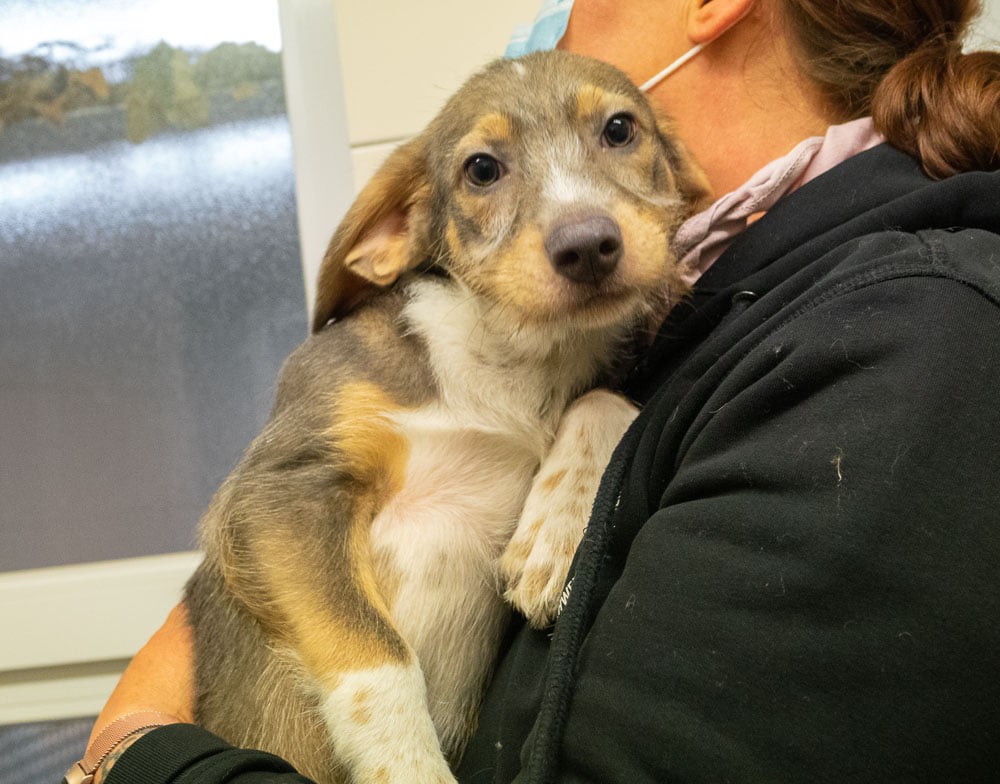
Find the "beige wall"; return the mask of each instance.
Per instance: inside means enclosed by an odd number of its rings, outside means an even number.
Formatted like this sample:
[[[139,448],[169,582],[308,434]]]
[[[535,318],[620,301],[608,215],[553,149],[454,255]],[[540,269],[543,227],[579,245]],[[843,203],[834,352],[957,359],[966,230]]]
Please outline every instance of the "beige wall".
[[[968,48],[977,49],[987,48],[992,49],[1000,49],[1000,0],[983,0],[983,12],[970,39]]]
[[[501,0],[497,1],[441,0],[420,3],[412,0],[332,0],[336,13],[348,128],[357,185],[363,183],[394,144],[420,130],[455,89],[477,68],[501,54],[515,25],[532,21],[541,0]]]

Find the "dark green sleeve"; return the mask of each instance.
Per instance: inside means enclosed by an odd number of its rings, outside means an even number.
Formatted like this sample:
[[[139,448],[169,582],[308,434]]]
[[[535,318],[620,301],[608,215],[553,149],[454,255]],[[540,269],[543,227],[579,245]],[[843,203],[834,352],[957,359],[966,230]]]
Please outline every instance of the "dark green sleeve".
[[[106,784],[217,784],[312,784],[309,780],[295,772],[291,765],[275,756],[260,751],[235,748],[211,733],[192,724],[175,724],[156,729],[136,741],[115,764],[106,780]]]

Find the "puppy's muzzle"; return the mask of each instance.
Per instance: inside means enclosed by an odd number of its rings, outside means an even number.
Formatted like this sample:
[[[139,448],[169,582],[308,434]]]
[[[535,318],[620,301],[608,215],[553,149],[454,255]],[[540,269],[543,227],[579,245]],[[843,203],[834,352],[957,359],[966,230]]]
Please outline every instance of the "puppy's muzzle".
[[[574,282],[595,285],[599,284],[615,270],[623,254],[623,243],[621,231],[616,221],[606,214],[591,214],[565,219],[556,224],[549,233],[544,243],[547,255],[557,273]]]

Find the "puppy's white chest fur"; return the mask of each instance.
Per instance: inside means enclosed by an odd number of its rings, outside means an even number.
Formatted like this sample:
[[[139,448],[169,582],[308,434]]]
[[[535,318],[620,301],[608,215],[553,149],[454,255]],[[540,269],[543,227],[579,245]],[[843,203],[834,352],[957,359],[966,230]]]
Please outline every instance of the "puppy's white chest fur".
[[[402,489],[384,506],[373,527],[373,540],[381,545],[400,538],[410,559],[426,546],[435,549],[440,535],[456,550],[482,550],[478,562],[488,553],[495,556],[511,534],[532,476],[551,443],[558,419],[575,382],[564,378],[550,378],[551,368],[542,367],[545,356],[534,347],[514,353],[509,335],[498,335],[496,327],[483,317],[481,304],[455,285],[417,282],[404,314],[413,331],[424,337],[438,390],[437,398],[424,406],[395,414],[392,419],[410,446]]]
[[[410,445],[402,489],[385,504],[375,521],[372,531],[373,541],[379,545],[397,547],[407,560],[408,569],[423,549],[465,550],[481,559],[489,553],[495,555],[511,534],[529,483],[538,463],[537,452],[509,433],[471,427],[438,403],[414,411],[398,414],[392,417]]]
[[[550,446],[562,411],[604,357],[595,355],[588,340],[576,337],[572,343],[535,325],[514,336],[473,297],[456,285],[418,281],[404,313],[414,332],[424,337],[438,388],[437,399],[423,407],[394,414],[393,420],[410,447],[401,489],[387,501],[373,522],[370,541],[382,584],[391,586],[385,597],[395,624],[414,648],[427,681],[430,712],[445,749],[452,734],[459,735],[475,705],[465,704],[485,677],[508,612],[499,595],[498,561],[516,526],[535,471]]]
[[[474,705],[468,701],[480,694],[509,612],[500,598],[499,560],[514,531],[537,464],[534,455],[505,435],[464,428],[445,412],[426,409],[397,418],[411,445],[401,490],[387,502],[372,524],[371,544],[380,584],[392,586],[386,598],[393,623],[412,647],[425,677],[430,715],[443,748],[450,750],[462,740]]]
[[[622,326],[586,330],[565,321],[527,323],[510,315],[502,305],[487,303],[458,283],[418,280],[411,285],[411,298],[403,312],[413,331],[425,339],[431,367],[438,386],[438,409],[451,415],[466,428],[518,437],[526,449],[534,450],[539,458],[545,454],[566,403],[578,394],[582,386],[592,381],[598,369],[605,364],[615,343],[614,336],[625,331]]]

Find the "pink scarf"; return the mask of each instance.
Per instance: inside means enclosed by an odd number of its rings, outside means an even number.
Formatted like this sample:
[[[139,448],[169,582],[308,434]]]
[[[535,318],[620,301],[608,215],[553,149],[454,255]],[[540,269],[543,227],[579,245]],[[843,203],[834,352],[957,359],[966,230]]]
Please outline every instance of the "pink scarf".
[[[806,139],[785,156],[767,164],[738,189],[722,197],[707,209],[689,219],[680,227],[674,241],[674,251],[681,259],[684,280],[691,285],[717,260],[737,235],[745,229],[750,218],[771,208],[779,199],[850,157],[884,142],[884,138],[875,130],[870,116],[830,127],[825,136]]]

